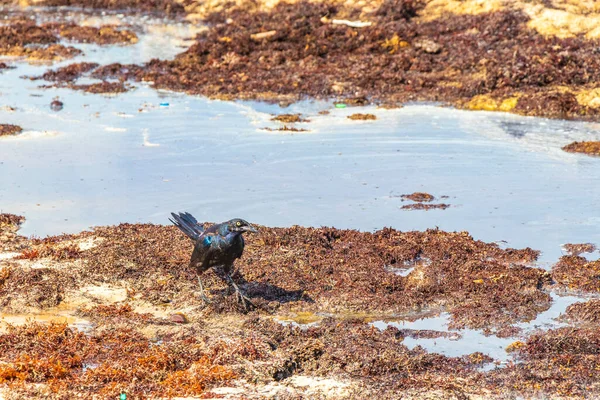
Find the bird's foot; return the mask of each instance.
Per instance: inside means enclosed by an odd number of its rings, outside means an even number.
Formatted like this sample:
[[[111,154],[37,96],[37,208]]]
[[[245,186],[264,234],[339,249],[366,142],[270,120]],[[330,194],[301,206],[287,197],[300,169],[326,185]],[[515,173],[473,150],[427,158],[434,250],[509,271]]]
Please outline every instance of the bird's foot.
[[[199,295],[200,299],[207,305],[213,302],[212,301],[210,298],[209,298],[203,293]]]
[[[211,303],[212,302],[205,294],[202,282],[198,273],[197,276],[197,277],[200,289],[200,297],[203,302],[207,305]]]
[[[243,293],[240,289],[238,285],[233,280],[230,275],[226,275],[226,279],[229,284],[229,286],[235,290],[236,296],[238,300],[238,302],[241,302],[244,307],[245,311],[248,311],[248,305],[249,305],[253,308],[257,308],[257,306],[246,296]]]
[[[251,308],[257,308],[257,306],[246,296],[238,289],[236,291],[236,296],[238,300],[238,302],[242,303],[243,306],[246,311],[248,310],[248,306],[251,306]]]

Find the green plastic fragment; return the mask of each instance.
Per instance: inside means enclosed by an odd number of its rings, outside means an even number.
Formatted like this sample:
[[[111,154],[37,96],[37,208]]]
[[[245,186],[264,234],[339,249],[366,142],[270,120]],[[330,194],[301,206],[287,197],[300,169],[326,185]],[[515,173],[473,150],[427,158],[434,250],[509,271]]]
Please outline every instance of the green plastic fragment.
[[[346,104],[344,103],[336,103],[335,106],[337,108],[346,108]]]
[[[126,393],[121,393],[120,396],[120,400],[126,400],[127,398],[127,397]]]

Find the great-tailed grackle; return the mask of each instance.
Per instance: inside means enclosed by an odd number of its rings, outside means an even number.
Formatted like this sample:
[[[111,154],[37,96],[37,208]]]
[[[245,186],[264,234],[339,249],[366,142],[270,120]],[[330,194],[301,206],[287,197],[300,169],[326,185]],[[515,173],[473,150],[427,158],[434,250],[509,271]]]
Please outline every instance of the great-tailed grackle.
[[[246,302],[252,304],[248,298],[244,295],[231,277],[234,261],[242,255],[245,246],[242,234],[246,232],[258,232],[247,221],[237,218],[218,224],[213,225],[206,229],[189,213],[185,212],[180,214],[171,213],[173,219],[168,219],[196,244],[191,257],[190,264],[196,271],[203,301],[211,302],[205,295],[200,275],[210,268],[214,268],[218,276],[234,288],[238,297],[246,308]]]

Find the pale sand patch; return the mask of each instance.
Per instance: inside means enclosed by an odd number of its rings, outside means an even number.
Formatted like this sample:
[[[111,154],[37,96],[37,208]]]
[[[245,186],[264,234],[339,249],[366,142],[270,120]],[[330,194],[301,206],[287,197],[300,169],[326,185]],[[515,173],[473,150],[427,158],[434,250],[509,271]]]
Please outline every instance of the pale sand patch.
[[[449,15],[447,14],[464,15],[474,15],[484,13],[500,11],[504,9],[508,2],[501,0],[467,0],[463,1],[457,0],[431,0],[419,14],[423,21],[430,21]]]
[[[304,393],[308,395],[314,395],[319,394],[328,397],[333,396],[337,397],[347,395],[348,393],[348,389],[351,385],[349,382],[328,378],[311,377],[307,376],[297,375],[298,376],[293,376],[287,379],[286,383],[293,387],[303,390]]]
[[[600,3],[596,0],[552,0],[551,3],[553,7],[563,9],[571,13],[582,14],[587,14],[591,13],[600,12]]]
[[[340,399],[347,398],[351,398],[357,393],[351,389],[355,389],[358,386],[349,381],[335,379],[333,378],[324,378],[299,375],[288,378],[280,382],[274,382],[264,385],[257,385],[251,384],[245,381],[236,381],[232,382],[233,387],[219,387],[210,389],[209,392],[217,395],[212,398],[239,399],[242,395],[246,398],[253,399],[276,398],[286,395],[301,395],[310,398]],[[190,397],[182,397],[176,399],[183,400],[192,399]],[[210,399],[211,397],[202,397]]]
[[[27,267],[35,269],[45,268],[64,269],[70,267],[79,262],[82,262],[80,260],[59,262],[47,257],[39,259],[33,260],[24,259],[20,260],[19,259],[15,260],[14,259],[22,254],[17,252],[7,252],[3,253],[0,253],[0,261],[5,260],[13,260],[17,262],[20,267]],[[54,245],[58,248],[66,247],[74,244],[77,245],[80,251],[85,251],[93,248],[106,239],[102,238],[91,237],[83,239],[65,241]]]
[[[518,102],[520,95],[511,96],[501,101],[493,99],[488,95],[484,94],[473,97],[466,105],[467,108],[471,110],[499,111],[509,112],[513,110],[516,106]]]
[[[72,261],[57,261],[50,258],[43,258],[34,260],[22,259],[14,259],[13,257],[12,261],[21,268],[42,269],[46,268],[51,269],[60,270],[74,267],[80,260]]]
[[[270,11],[284,0],[258,0],[251,2],[247,0],[213,0],[201,1],[197,0],[186,5],[185,7],[187,14],[186,19],[194,21],[201,20],[211,13],[230,9],[243,7],[252,11]],[[340,19],[346,17],[341,9],[345,7],[352,8],[360,8],[363,13],[368,13],[377,9],[380,5],[384,3],[384,0],[334,0],[333,3],[340,5],[340,13],[335,16],[329,16],[329,18],[340,17]],[[309,2],[317,4],[322,3],[322,0],[308,0]],[[288,3],[295,3],[300,0],[285,0]],[[183,3],[184,0],[178,0]]]
[[[539,2],[529,2],[514,0],[431,0],[419,14],[422,21],[430,21],[444,17],[449,14],[462,15],[473,15],[510,9],[522,11],[531,18],[527,26],[546,36],[555,36],[561,38],[566,38],[583,35],[588,39],[596,39],[600,37],[600,3],[588,0],[553,0],[550,8]]]
[[[0,313],[0,334],[5,333],[9,325],[14,325],[18,326],[33,322],[46,323],[65,323],[82,331],[86,331],[92,328],[91,322],[85,319],[72,315],[75,310],[64,310],[59,307],[49,309],[39,313],[21,314]]]
[[[74,242],[78,244],[79,250],[83,251],[91,249],[97,246],[97,245],[105,240],[104,238],[91,237],[91,238],[82,239]]]
[[[600,88],[595,88],[588,90],[582,90],[577,93],[576,98],[579,104],[593,108],[600,108]]]
[[[73,304],[77,303],[79,301],[83,301],[79,304],[87,303],[91,300],[100,303],[117,303],[125,301],[128,297],[127,293],[127,289],[119,287],[114,287],[107,285],[90,285],[81,288],[76,292],[67,296],[67,302]]]
[[[566,38],[584,35],[588,39],[596,39],[600,37],[600,14],[596,13],[583,14],[579,14],[563,10],[547,8],[541,5],[535,5],[525,4],[522,9],[531,19],[527,26],[534,29],[539,33],[546,36],[555,36],[561,38]]]
[[[0,260],[5,260],[12,259],[16,257],[21,255],[21,253],[15,252],[6,252],[4,253],[0,253]]]

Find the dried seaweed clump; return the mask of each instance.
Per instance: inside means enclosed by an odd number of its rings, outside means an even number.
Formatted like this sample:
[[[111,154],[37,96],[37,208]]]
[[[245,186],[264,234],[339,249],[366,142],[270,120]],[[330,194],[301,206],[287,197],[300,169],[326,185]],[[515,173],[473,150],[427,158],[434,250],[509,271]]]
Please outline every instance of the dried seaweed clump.
[[[366,114],[356,113],[347,117],[348,119],[355,120],[375,120],[378,118],[373,114]]]
[[[0,137],[5,136],[15,135],[19,133],[23,130],[20,126],[9,124],[0,124]]]
[[[122,82],[113,82],[103,81],[99,83],[76,85],[73,84],[69,86],[72,89],[77,90],[81,90],[88,93],[99,94],[115,94],[122,93],[126,92],[130,90],[130,86],[125,84]]]
[[[279,128],[274,128],[266,127],[262,128],[263,130],[270,131],[292,132],[306,132],[309,130],[302,128],[300,128],[284,126]]]
[[[82,51],[72,46],[65,46],[58,44],[45,47],[27,48],[23,51],[19,50],[9,55],[18,56],[25,56],[29,59],[35,60],[56,61],[73,58],[83,53]]]
[[[530,319],[549,306],[551,297],[541,290],[548,278],[545,271],[526,265],[537,258],[537,252],[530,249],[501,249],[496,245],[473,240],[467,233],[450,233],[434,230],[423,232],[400,232],[388,229],[373,233],[327,228],[294,228],[261,228],[258,236],[248,238],[246,252],[235,265],[247,282],[242,284],[254,302],[270,307],[274,303],[283,307],[297,305],[307,310],[343,310],[379,313],[407,312],[417,307],[436,307],[442,304],[457,318],[457,324],[475,327],[504,326],[517,321]],[[194,274],[188,267],[191,244],[175,227],[123,224],[114,227],[97,228],[92,234],[102,240],[97,246],[82,253],[83,267],[78,272],[79,282],[103,282],[133,287],[141,298],[155,304],[197,305],[197,286]],[[219,297],[217,304],[229,305],[223,298],[224,284],[214,273],[206,273],[204,279],[210,295]],[[418,259],[427,259],[428,263],[419,264],[407,277],[389,273],[385,266],[402,266]]]
[[[513,365],[493,373],[493,379],[502,379],[504,386],[512,388],[520,393],[528,393],[528,397],[536,393],[552,397],[570,398],[577,397],[586,397],[600,385],[599,375],[595,372],[600,362],[600,331],[595,327],[577,328],[565,327],[531,335],[526,342],[517,349],[522,362]]]
[[[410,200],[416,202],[430,202],[436,199],[435,198],[434,196],[428,193],[420,192],[413,192],[415,193],[401,195],[402,200]]]
[[[419,347],[409,350],[403,343],[404,336],[395,327],[380,331],[359,320],[340,321],[330,318],[325,318],[318,327],[311,327],[303,331],[282,326],[272,321],[257,318],[246,323],[244,328],[258,333],[269,338],[280,360],[271,369],[272,376],[278,381],[298,373],[328,376],[341,374],[364,379],[378,379],[385,376],[386,384],[397,390],[409,388],[431,388],[441,384],[442,389],[452,384],[445,379],[450,375],[463,379],[468,377],[468,367],[480,363],[456,358],[451,358],[438,354],[428,353]]]
[[[120,63],[115,63],[111,64],[105,65],[94,70],[91,75],[92,78],[105,80],[108,79],[115,79],[124,80],[132,78],[136,74],[141,70],[141,66],[131,65],[124,65]]]
[[[155,87],[206,95],[217,98],[296,100],[306,97],[337,99],[347,104],[356,97],[389,104],[397,104],[415,100],[442,101],[472,108],[510,111],[523,114],[565,118],[593,118],[600,113],[597,97],[582,99],[581,92],[600,81],[600,61],[595,57],[596,43],[583,37],[561,38],[544,36],[529,27],[531,16],[520,10],[501,8],[471,16],[447,13],[432,21],[416,17],[426,3],[412,0],[387,0],[372,5],[370,11],[347,3],[281,2],[270,8],[247,4],[225,7],[208,15],[209,29],[198,37],[196,43],[174,60],[153,60],[134,72],[125,74],[130,79],[154,82]],[[368,26],[356,27],[331,22],[339,15],[372,23]]]
[[[14,312],[22,312],[29,309],[43,309],[57,306],[63,300],[65,288],[72,286],[72,278],[65,275],[63,273],[50,268],[35,268],[13,267],[5,271],[5,277],[0,288],[0,308]]]
[[[571,322],[585,323],[596,324],[600,321],[600,300],[596,299],[593,299],[586,302],[571,304],[573,305],[568,306],[565,312],[560,318]]]
[[[55,70],[50,70],[46,72],[40,77],[32,78],[33,79],[43,79],[48,81],[63,82],[70,82],[75,80],[79,78],[84,74],[93,70],[100,65],[96,63],[81,62],[83,63],[76,63],[68,65],[64,67],[59,68]]]
[[[183,4],[175,0],[42,0],[40,3],[45,6],[58,6],[81,7],[85,9],[98,9],[113,10],[148,13],[163,13],[168,15],[183,14],[185,11]]]
[[[68,47],[58,44],[58,38],[48,29],[26,20],[19,20],[8,25],[0,26],[0,55],[14,56],[19,57],[26,57],[30,59],[47,60],[58,60],[71,58],[82,53],[80,50],[73,47]]]
[[[563,245],[563,248],[570,254],[568,255],[577,256],[583,253],[592,253],[597,250],[597,246],[591,243],[587,243],[575,244],[568,243]]]
[[[291,123],[306,122],[310,122],[307,120],[302,118],[300,114],[281,114],[276,116],[271,119],[272,121],[276,121],[284,123]]]
[[[235,376],[231,369],[215,362],[221,353],[217,348],[214,352],[206,349],[203,342],[190,337],[156,346],[140,333],[128,328],[102,330],[89,336],[61,324],[52,323],[48,325],[32,323],[22,326],[9,326],[8,333],[0,335],[0,383],[11,383],[11,389],[25,397],[35,395],[37,388],[31,383],[43,383],[47,385],[50,395],[89,398],[93,395],[103,398],[118,398],[121,393],[134,397],[162,398],[201,395],[211,384],[225,384]]]
[[[572,290],[580,290],[592,292],[600,292],[600,281],[597,276],[600,276],[600,260],[593,261],[589,261],[583,257],[579,256],[563,256],[556,265],[552,268],[552,277],[558,284],[567,289]]]
[[[71,24],[60,25],[55,28],[59,35],[67,40],[85,43],[93,43],[101,45],[120,44],[134,44],[138,42],[138,38],[134,31],[123,29],[119,29],[115,26],[109,25],[105,25],[100,27],[82,26]]]
[[[572,153],[580,153],[589,155],[594,156],[600,156],[600,141],[589,141],[585,142],[574,142],[561,148],[563,150]]]
[[[450,310],[459,326],[481,327],[506,325],[523,318],[529,318],[549,307],[550,297],[539,289],[548,279],[544,271],[522,265],[536,258],[537,252],[530,249],[505,251],[493,246],[474,241],[464,233],[451,234],[435,231],[402,233],[387,229],[372,235],[353,231],[325,229],[305,229],[296,227],[282,230],[269,229],[261,232],[258,243],[249,242],[248,253],[240,262],[240,270],[250,282],[265,281],[289,292],[302,291],[305,298],[312,298],[317,305],[365,311],[404,310],[420,307],[431,307],[442,302]],[[430,263],[417,266],[407,277],[387,273],[386,266],[403,265],[419,258],[429,259]],[[259,296],[261,292],[255,293],[249,284],[249,295]],[[506,287],[515,287],[522,289],[506,291]],[[514,260],[513,267],[508,259]]]
[[[0,216],[0,226],[5,225],[13,226],[17,226],[21,224],[25,221],[25,217],[13,214],[5,213],[1,213]]]
[[[17,234],[21,224],[25,221],[25,217],[6,213],[0,213],[0,249],[6,251],[19,249],[22,242],[26,239]]]
[[[400,209],[407,210],[424,210],[439,209],[444,210],[450,207],[450,205],[445,203],[435,204],[414,203],[416,204],[411,204],[403,205]]]
[[[16,258],[21,259],[33,260],[48,257],[56,261],[71,260],[78,258],[82,255],[78,245],[73,243],[67,244],[48,244],[46,243],[41,245],[24,250],[21,255]]]

